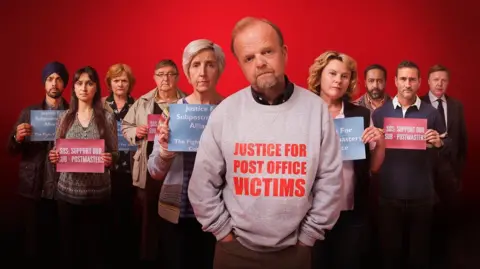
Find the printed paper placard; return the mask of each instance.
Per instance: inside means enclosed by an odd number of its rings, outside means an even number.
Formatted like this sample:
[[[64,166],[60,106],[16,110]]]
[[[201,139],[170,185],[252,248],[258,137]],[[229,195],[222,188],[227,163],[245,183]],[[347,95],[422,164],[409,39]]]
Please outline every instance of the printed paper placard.
[[[65,110],[30,110],[30,124],[32,127],[32,134],[30,138],[31,141],[54,141],[55,139],[56,125],[58,117]]]
[[[105,166],[100,154],[104,153],[105,143],[103,139],[57,139],[55,148],[58,150],[60,157],[59,161],[56,166],[57,172],[71,172],[94,173],[103,173],[105,169]]]
[[[187,104],[173,104],[169,106],[170,114],[169,126],[170,130],[168,148],[169,151],[182,152],[196,152],[198,148],[200,138],[211,114],[211,111],[217,106],[213,105]]]
[[[425,133],[427,129],[427,119],[398,118],[384,118],[384,128],[385,136],[386,148],[395,149],[403,149],[426,150],[427,144],[425,138]]]
[[[362,135],[364,131],[364,122],[363,117],[350,117],[348,118],[334,119],[335,126],[337,134],[339,135],[341,147],[342,158],[344,161],[349,160],[358,160],[366,158],[365,145],[362,140]]]
[[[157,132],[157,127],[159,123],[159,122],[163,122],[166,118],[163,114],[149,114],[148,117],[148,141],[154,141],[155,136]]]
[[[117,121],[117,127],[118,145],[118,150],[121,151],[135,151],[137,150],[137,146],[135,145],[133,146],[129,144],[128,140],[124,137],[121,129],[121,125],[122,125],[121,121]]]

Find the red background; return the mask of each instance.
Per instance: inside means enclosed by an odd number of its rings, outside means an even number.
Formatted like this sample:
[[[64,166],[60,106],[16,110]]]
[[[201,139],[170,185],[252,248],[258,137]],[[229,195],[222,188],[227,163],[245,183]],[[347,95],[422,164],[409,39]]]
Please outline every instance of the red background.
[[[230,34],[235,22],[246,15],[267,17],[282,29],[289,52],[287,72],[291,80],[305,87],[309,67],[315,58],[327,49],[334,49],[349,54],[358,61],[360,76],[358,87],[359,94],[364,93],[363,70],[368,64],[379,63],[387,67],[389,73],[387,90],[391,95],[395,93],[394,79],[395,67],[402,59],[409,59],[420,65],[423,80],[420,94],[427,93],[426,72],[432,64],[442,63],[451,69],[451,83],[448,92],[464,104],[469,138],[469,153],[467,172],[474,172],[474,158],[479,149],[478,137],[479,131],[475,102],[480,98],[477,84],[479,56],[477,50],[480,46],[478,26],[478,1],[395,1],[391,0],[365,1],[285,1],[188,1],[110,1],[102,0],[66,1],[62,0],[30,1],[2,0],[0,6],[1,38],[0,46],[3,96],[0,141],[6,141],[9,133],[22,108],[41,101],[44,96],[44,87],[41,78],[41,70],[48,61],[57,60],[65,63],[71,75],[80,67],[90,65],[98,70],[103,79],[109,66],[120,61],[131,65],[138,82],[132,94],[137,97],[154,87],[153,68],[160,59],[171,58],[180,66],[183,49],[190,41],[200,38],[208,38],[219,44],[226,53],[226,69],[217,89],[226,96],[248,84],[229,50]],[[3,150],[0,156],[2,178],[0,187],[2,203],[10,201],[16,189],[18,168],[17,160],[9,156]],[[474,198],[480,189],[480,183],[474,179],[479,175],[465,177],[465,187],[468,197]],[[187,92],[192,92],[182,72],[180,87]],[[8,209],[5,213],[12,213],[16,208],[10,205],[1,208]],[[65,95],[69,101],[71,83],[69,83]],[[108,94],[103,84],[103,94]]]

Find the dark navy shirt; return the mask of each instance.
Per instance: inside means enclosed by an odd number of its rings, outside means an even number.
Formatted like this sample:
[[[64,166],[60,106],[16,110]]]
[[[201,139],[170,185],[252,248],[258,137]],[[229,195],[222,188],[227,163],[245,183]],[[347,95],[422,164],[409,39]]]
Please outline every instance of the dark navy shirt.
[[[428,148],[424,150],[390,149],[385,149],[385,159],[379,172],[380,188],[380,196],[385,198],[396,199],[425,199],[434,197],[433,174],[433,164],[435,154],[439,154],[439,150],[434,148]],[[441,120],[439,112],[431,105],[422,101],[418,106],[413,105],[407,109],[404,116],[401,107],[397,106],[394,108],[395,99],[387,101],[384,105],[374,111],[372,115],[372,119],[375,127],[384,129],[384,117],[401,118],[418,118],[427,119],[427,129],[432,129],[441,134],[446,133],[446,128]]]

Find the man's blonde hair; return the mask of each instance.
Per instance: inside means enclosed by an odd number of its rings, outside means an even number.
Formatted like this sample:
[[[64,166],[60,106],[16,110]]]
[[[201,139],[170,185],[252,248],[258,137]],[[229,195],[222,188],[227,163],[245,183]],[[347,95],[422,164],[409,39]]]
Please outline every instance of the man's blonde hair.
[[[230,48],[232,53],[236,56],[234,48],[234,44],[236,36],[246,28],[251,25],[255,24],[256,23],[265,23],[269,25],[273,28],[277,35],[280,43],[280,46],[283,47],[284,45],[284,40],[283,35],[279,27],[270,21],[266,19],[261,18],[249,17],[244,17],[236,23],[233,29],[231,37],[231,41]]]

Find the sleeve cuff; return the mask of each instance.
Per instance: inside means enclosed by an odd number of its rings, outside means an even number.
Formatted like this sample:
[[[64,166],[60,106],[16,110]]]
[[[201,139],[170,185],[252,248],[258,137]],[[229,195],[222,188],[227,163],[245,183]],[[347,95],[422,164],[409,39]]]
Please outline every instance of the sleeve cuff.
[[[224,238],[232,231],[232,227],[230,217],[225,223],[214,235],[216,237],[217,241],[219,241]]]
[[[306,232],[301,231],[298,239],[299,241],[307,246],[313,246],[317,240],[317,239],[310,236],[305,233]],[[319,240],[323,240],[325,238],[323,237],[325,236],[321,235]]]

